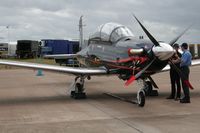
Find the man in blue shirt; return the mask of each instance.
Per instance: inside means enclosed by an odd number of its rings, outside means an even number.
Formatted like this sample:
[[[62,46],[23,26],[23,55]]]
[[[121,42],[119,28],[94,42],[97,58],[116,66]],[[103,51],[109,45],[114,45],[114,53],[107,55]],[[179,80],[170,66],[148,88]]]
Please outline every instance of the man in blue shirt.
[[[182,73],[184,74],[187,79],[189,79],[189,74],[190,72],[189,67],[191,64],[192,56],[188,49],[188,45],[187,43],[183,43],[181,46],[181,48],[183,52],[181,59],[181,61],[180,65]],[[183,91],[184,92],[184,96],[180,101],[180,103],[190,103],[190,93],[188,85],[184,82],[186,80],[183,78],[181,78]]]

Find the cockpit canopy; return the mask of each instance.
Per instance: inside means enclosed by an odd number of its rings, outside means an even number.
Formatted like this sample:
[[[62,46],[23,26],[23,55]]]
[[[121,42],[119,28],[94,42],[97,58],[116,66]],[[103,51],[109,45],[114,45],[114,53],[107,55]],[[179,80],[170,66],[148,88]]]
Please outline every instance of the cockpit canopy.
[[[98,27],[97,31],[92,35],[90,36],[90,40],[94,40],[108,42],[115,43],[120,40],[126,37],[132,37],[134,36],[132,32],[126,27],[120,24],[114,23],[108,23],[104,24]]]

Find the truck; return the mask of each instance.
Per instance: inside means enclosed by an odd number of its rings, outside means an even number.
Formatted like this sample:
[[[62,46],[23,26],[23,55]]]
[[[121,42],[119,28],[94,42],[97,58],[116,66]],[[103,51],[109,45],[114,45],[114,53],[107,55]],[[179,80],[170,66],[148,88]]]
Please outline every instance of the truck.
[[[46,55],[63,54],[76,54],[79,50],[79,42],[77,41],[61,40],[47,39],[43,39],[42,41],[41,39],[42,49],[42,55]],[[75,63],[71,60],[73,59],[55,59],[55,62],[61,65],[63,64],[67,65],[71,65]]]
[[[8,43],[0,43],[0,58],[5,58],[8,53]]]
[[[18,58],[34,58],[38,56],[39,52],[39,41],[29,40],[19,40],[18,39],[17,44],[16,54]]]

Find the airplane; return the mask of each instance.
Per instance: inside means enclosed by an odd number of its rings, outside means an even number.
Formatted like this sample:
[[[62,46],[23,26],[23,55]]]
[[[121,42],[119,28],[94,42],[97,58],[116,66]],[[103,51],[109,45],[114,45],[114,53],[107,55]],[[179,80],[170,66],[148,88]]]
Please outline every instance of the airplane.
[[[145,104],[145,95],[152,95],[156,94],[157,90],[153,90],[153,87],[158,88],[155,82],[152,78],[151,75],[169,70],[170,68],[168,63],[175,52],[173,48],[173,45],[189,28],[185,30],[171,41],[169,43],[161,42],[157,41],[138,19],[134,14],[133,16],[141,27],[149,39],[139,39],[134,36],[130,29],[123,25],[116,23],[108,23],[101,25],[95,33],[91,35],[88,42],[88,46],[83,49],[76,54],[64,55],[55,55],[55,58],[76,58],[79,62],[81,64],[80,67],[67,67],[50,65],[31,63],[15,61],[4,60],[0,60],[0,64],[4,65],[8,65],[21,67],[35,69],[43,69],[49,71],[60,72],[75,75],[75,79],[73,84],[70,90],[70,94],[72,98],[79,99],[86,98],[84,83],[86,79],[90,80],[92,76],[99,76],[110,75],[117,76],[121,79],[125,81],[126,87],[136,80],[142,83],[142,87],[138,89],[137,98],[137,103],[139,107],[143,107]],[[181,77],[185,78],[185,83],[191,88],[193,88],[189,81],[175,65],[171,62],[173,67],[177,70]],[[200,65],[200,60],[192,61],[192,65]]]

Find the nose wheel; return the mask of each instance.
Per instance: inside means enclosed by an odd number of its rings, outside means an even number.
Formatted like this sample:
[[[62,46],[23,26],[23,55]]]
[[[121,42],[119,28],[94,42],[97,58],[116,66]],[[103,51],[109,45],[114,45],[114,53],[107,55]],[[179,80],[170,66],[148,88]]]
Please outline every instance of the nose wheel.
[[[137,103],[139,107],[144,107],[145,103],[145,92],[143,90],[139,90],[137,96]]]

